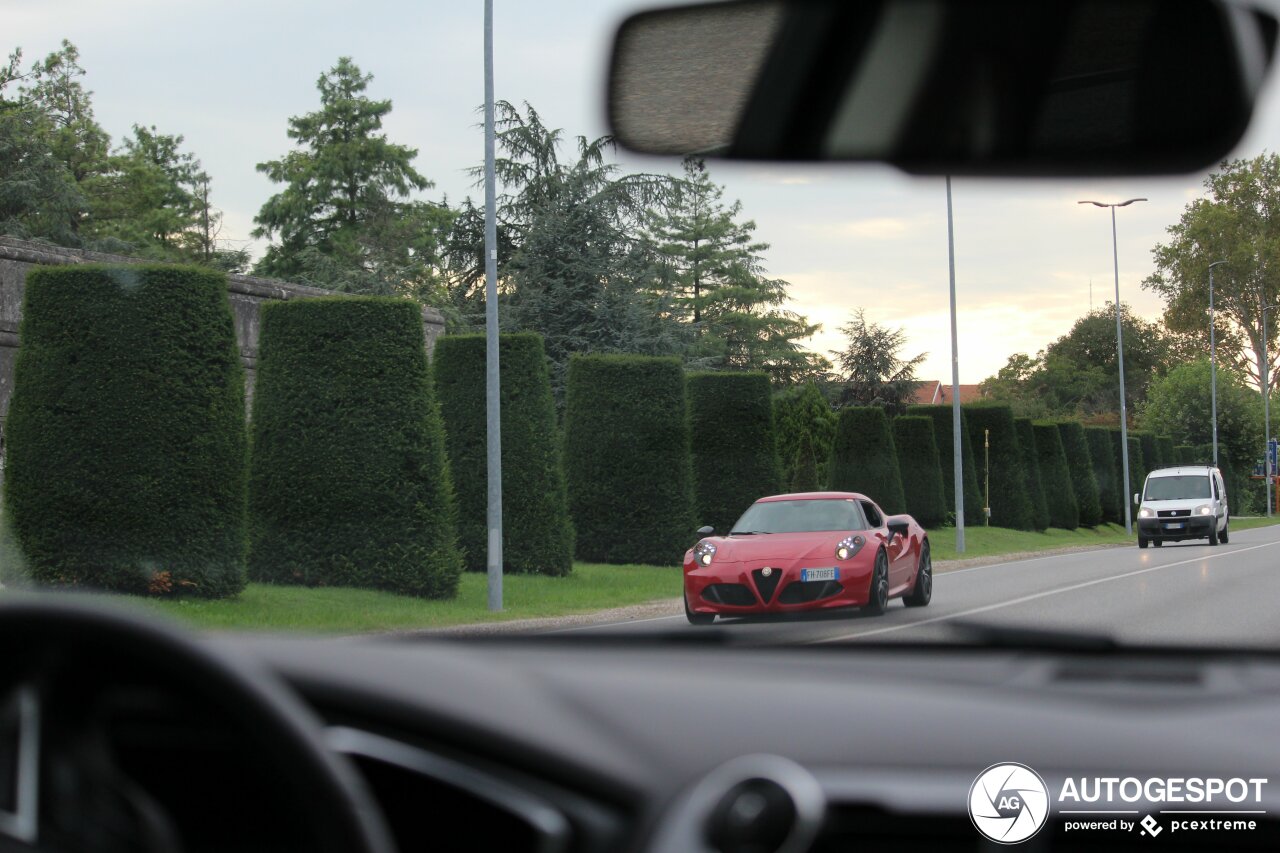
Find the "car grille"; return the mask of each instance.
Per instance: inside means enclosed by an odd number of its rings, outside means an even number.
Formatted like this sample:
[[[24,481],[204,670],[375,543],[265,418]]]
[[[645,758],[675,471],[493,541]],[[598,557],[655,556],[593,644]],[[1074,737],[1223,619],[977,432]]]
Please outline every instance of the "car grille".
[[[751,606],[757,603],[755,597],[747,586],[741,584],[724,583],[709,585],[702,590],[701,597],[710,603],[737,606]]]
[[[778,604],[798,604],[810,602],[835,595],[844,589],[837,581],[808,581],[806,582],[794,582],[785,587],[778,596]]]
[[[1187,509],[1181,509],[1177,510],[1161,510],[1157,512],[1157,516],[1161,518],[1170,518],[1189,517],[1191,514],[1191,510]]]
[[[772,569],[768,577],[764,576],[764,569],[754,569],[752,573],[756,587],[762,601],[767,604],[772,598],[782,578],[783,572],[779,569]]]

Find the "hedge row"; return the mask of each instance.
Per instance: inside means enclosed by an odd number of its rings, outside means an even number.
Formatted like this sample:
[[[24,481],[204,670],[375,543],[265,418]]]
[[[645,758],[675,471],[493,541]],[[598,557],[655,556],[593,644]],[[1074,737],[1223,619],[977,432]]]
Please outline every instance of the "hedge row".
[[[1037,452],[1037,457],[1049,512],[1050,526],[1070,530],[1080,527],[1080,514],[1060,433],[1057,426],[1051,423],[1038,423],[1033,426]]]
[[[1025,475],[1012,412],[1008,406],[990,405],[971,405],[966,409],[971,435],[973,453],[980,483],[983,479],[985,430],[990,432],[989,468],[991,525],[1026,530],[1034,529],[1034,519],[1025,484]]]
[[[1124,524],[1124,507],[1121,496],[1121,488],[1118,477],[1119,466],[1114,454],[1110,429],[1104,427],[1085,427],[1084,432],[1090,453],[1094,476],[1097,484],[1103,521],[1111,523]]]
[[[1094,466],[1089,445],[1082,425],[1072,421],[1064,421],[1057,424],[1066,459],[1079,514],[1079,526],[1093,528],[1102,522],[1102,508],[1100,491],[1094,470]]]
[[[907,407],[907,414],[926,416],[933,420],[935,441],[937,445],[947,511],[953,519],[956,511],[954,473],[953,410],[950,405],[921,405]],[[974,453],[962,453],[963,492],[966,524],[978,525],[983,523],[983,494],[979,487]],[[961,448],[972,448],[968,419],[962,408],[961,413]]]
[[[1015,418],[1014,422],[1017,433],[1025,486],[1031,508],[1032,528],[1036,530],[1046,530],[1050,525],[1051,520],[1043,482],[1040,471],[1040,466],[1032,419],[1028,418]]]
[[[828,485],[831,490],[860,492],[877,502],[886,513],[896,514],[908,511],[906,503],[896,449],[887,417],[882,407],[849,407],[840,411],[831,459]]]
[[[943,483],[939,462],[939,455],[934,434],[934,420],[928,417],[902,416],[893,420],[893,435],[903,487],[906,508],[920,524],[928,528],[940,526],[947,521],[947,510],[943,492]]]

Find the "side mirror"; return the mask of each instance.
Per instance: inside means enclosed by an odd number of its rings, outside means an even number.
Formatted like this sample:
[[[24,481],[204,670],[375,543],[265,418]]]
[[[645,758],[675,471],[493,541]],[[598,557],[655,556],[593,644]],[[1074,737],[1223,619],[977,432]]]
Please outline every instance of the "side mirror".
[[[890,519],[886,521],[886,526],[889,531],[891,536],[896,535],[905,537],[908,533],[910,527],[909,522],[905,520]]]
[[[708,536],[714,534],[714,528],[711,526],[704,526],[695,531],[701,536]]]
[[[1134,493],[1133,498],[1133,503],[1136,505],[1140,504],[1141,502],[1139,493]]]

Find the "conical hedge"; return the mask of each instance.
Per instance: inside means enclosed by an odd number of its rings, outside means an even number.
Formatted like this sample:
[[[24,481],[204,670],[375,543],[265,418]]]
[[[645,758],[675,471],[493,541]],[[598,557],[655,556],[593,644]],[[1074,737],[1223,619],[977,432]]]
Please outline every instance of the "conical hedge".
[[[947,511],[942,492],[942,480],[934,434],[932,418],[920,416],[899,416],[892,421],[893,435],[904,493],[906,512],[910,514],[923,526],[933,529],[946,523]]]
[[[828,486],[833,490],[859,492],[871,498],[888,514],[905,513],[906,505],[896,451],[888,419],[882,407],[851,407],[840,410],[834,442]]]
[[[698,526],[709,525],[719,532],[727,532],[747,508],[758,498],[782,492],[780,463],[778,456],[769,377],[763,373],[697,373],[687,376],[695,502]]]
[[[816,491],[821,488],[817,463],[810,435],[806,432],[801,435],[796,454],[791,466],[792,480],[787,486],[789,492],[798,493]]]
[[[1130,517],[1133,518],[1136,511],[1132,505],[1132,494],[1141,492],[1144,482],[1144,465],[1140,440],[1130,435],[1128,440],[1129,460],[1129,474],[1130,482],[1127,494],[1124,490],[1122,475],[1123,467],[1121,452],[1121,430],[1116,427],[1108,430],[1111,437],[1115,464],[1118,472],[1117,483],[1121,496],[1121,518],[1123,520],[1125,505],[1129,504]]]
[[[499,339],[501,401],[503,572],[562,576],[571,573],[574,547],[561,455],[562,448],[542,336],[532,333],[502,334]],[[431,365],[447,440],[447,448],[457,501],[459,541],[468,571],[486,571],[488,542],[486,359],[486,338],[482,335],[445,336],[437,341]]]
[[[1058,428],[1054,423],[1038,423],[1033,426],[1042,481],[1048,506],[1051,526],[1063,529],[1074,530],[1080,526],[1079,509],[1072,485],[1072,479]]]
[[[799,388],[791,388],[777,394],[773,399],[775,427],[779,456],[783,465],[784,482],[790,483],[796,479],[794,464],[802,437],[807,435],[814,456],[819,484],[826,481],[837,417],[830,404],[816,384],[810,382]]]
[[[1177,458],[1173,439],[1169,436],[1156,436],[1156,448],[1160,462],[1159,467],[1171,467],[1179,464]]]
[[[684,551],[693,544],[696,530],[685,379],[679,359],[615,355],[574,355],[568,366],[565,423],[565,460],[570,509],[577,535],[578,558],[595,562],[678,565]]]
[[[1196,460],[1196,448],[1192,445],[1175,445],[1174,450],[1176,463],[1180,465],[1187,465],[1194,464]]]
[[[1143,469],[1144,476],[1151,471],[1166,466],[1166,462],[1162,457],[1157,438],[1153,433],[1141,430],[1131,430],[1128,436],[1138,439],[1142,448],[1143,460]]]
[[[261,333],[252,427],[250,576],[259,581],[283,584],[362,587],[430,598],[452,597],[462,569],[443,431],[428,369],[420,310],[415,303],[390,297],[308,299],[266,304],[261,309]]]
[[[1093,528],[1102,522],[1102,507],[1099,487],[1094,473],[1091,455],[1082,424],[1072,421],[1065,421],[1057,424],[1064,450],[1079,513],[1079,526]]]
[[[1015,418],[1015,427],[1017,431],[1019,447],[1025,480],[1025,487],[1030,503],[1034,529],[1043,531],[1049,527],[1051,520],[1043,482],[1041,474],[1033,423],[1030,418]]]
[[[953,518],[955,511],[954,474],[953,409],[951,405],[920,405],[907,407],[907,415],[929,416],[934,422],[935,442],[938,448],[939,462],[947,511]],[[973,452],[962,452],[962,468],[965,511],[965,523],[971,525],[980,525],[984,523],[983,511],[983,496],[977,474],[976,458]],[[967,451],[973,447],[967,416],[961,409],[961,436],[962,448]]]
[[[68,265],[32,269],[27,278],[12,396],[6,425],[5,515],[32,582],[157,595],[230,596],[245,586],[245,523],[246,444],[244,383],[224,274],[193,267]]]
[[[983,482],[984,452],[984,430],[990,430],[990,504],[992,525],[1025,530],[1035,529],[1031,503],[1027,493],[1025,476],[1012,411],[1007,405],[974,404],[964,407],[970,431],[979,484]]]
[[[1114,452],[1110,431],[1106,427],[1093,426],[1083,429],[1089,450],[1094,474],[1098,487],[1100,504],[1104,521],[1119,524],[1124,523],[1123,506],[1118,476],[1118,467]]]

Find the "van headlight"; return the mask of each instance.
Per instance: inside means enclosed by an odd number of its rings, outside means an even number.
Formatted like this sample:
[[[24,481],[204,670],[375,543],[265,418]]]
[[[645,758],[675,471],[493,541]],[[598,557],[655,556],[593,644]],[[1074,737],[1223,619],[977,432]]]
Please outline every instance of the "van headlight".
[[[1213,511],[1211,506],[1206,504],[1199,506],[1196,510],[1196,514],[1203,516],[1207,516],[1212,515]]]
[[[1149,518],[1154,517],[1155,513],[1152,509],[1145,507],[1139,508],[1139,518]]]
[[[856,555],[865,543],[865,538],[859,535],[855,535],[844,539],[837,545],[835,553],[838,559],[842,560],[846,560]]]
[[[717,550],[716,545],[708,541],[704,540],[698,543],[693,550],[694,556],[697,563],[701,566],[705,567],[710,565]]]

